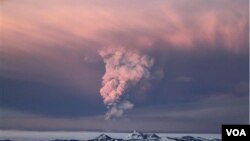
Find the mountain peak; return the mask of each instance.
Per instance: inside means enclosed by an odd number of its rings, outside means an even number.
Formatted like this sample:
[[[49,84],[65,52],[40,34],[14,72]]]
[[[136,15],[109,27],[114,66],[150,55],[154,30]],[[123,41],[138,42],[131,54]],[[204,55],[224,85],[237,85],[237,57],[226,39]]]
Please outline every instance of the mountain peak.
[[[136,131],[138,130],[133,130],[132,133],[131,133],[125,138],[128,139],[144,139],[144,134],[140,132]]]
[[[188,136],[176,137],[161,137],[154,133],[142,133],[136,130],[133,130],[128,136],[123,139],[112,138],[109,136],[103,133],[94,139],[86,140],[89,141],[165,141],[169,140],[178,141],[221,141],[221,139],[207,139],[199,137]]]
[[[111,140],[112,138],[105,134],[103,132],[100,136],[96,137],[96,140]]]
[[[151,134],[144,134],[144,137],[147,139],[151,140],[155,140],[160,139],[160,137],[154,133],[149,133]]]
[[[142,134],[142,133],[136,130],[133,130],[132,133],[135,134]]]

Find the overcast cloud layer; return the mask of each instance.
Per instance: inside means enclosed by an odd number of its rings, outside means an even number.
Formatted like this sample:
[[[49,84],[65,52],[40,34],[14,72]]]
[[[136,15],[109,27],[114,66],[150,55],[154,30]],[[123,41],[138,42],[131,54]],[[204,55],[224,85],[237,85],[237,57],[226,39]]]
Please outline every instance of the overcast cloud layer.
[[[181,1],[171,0],[110,0],[106,1],[100,0],[56,0],[50,1],[28,0],[2,0],[0,10],[1,19],[0,26],[0,58],[1,62],[0,71],[1,96],[0,101],[0,129],[40,130],[80,130],[129,131],[135,129],[150,132],[219,132],[221,124],[231,123],[246,124],[249,120],[249,47],[249,4],[248,0],[185,0]],[[133,109],[122,111],[123,116],[115,120],[105,120],[106,106],[108,102],[99,94],[105,80],[104,75],[108,75],[105,57],[99,53],[110,48],[115,51],[120,49],[135,56],[147,56],[153,60],[152,65],[146,69],[148,76],[142,77],[134,84],[129,85],[127,100],[133,103]],[[142,62],[138,61],[140,67],[144,65]],[[105,77],[110,80],[114,73],[109,77]],[[134,79],[130,78],[129,83]]]

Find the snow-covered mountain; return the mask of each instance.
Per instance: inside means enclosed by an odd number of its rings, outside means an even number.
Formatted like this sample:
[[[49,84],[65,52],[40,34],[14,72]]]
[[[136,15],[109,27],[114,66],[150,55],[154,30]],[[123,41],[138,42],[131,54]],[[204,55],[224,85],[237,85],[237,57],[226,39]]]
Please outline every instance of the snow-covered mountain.
[[[145,139],[145,135],[142,133],[135,130],[123,139],[128,140],[141,140]]]
[[[112,141],[113,139],[107,135],[103,134],[101,134],[101,135],[95,138],[95,140],[100,141]]]
[[[109,136],[105,134],[101,134],[101,135],[95,138],[96,139],[87,140],[90,141],[124,141],[122,139],[118,139],[112,138]]]
[[[156,134],[152,133],[144,133],[134,130],[124,138],[122,139],[118,139],[112,138],[104,134],[102,134],[96,138],[88,141],[221,141],[221,139],[207,139],[199,137],[188,136],[178,137],[161,137]]]
[[[199,137],[195,138],[197,137],[189,136],[184,136],[180,138],[172,137],[167,137],[167,140],[164,141],[221,141],[221,139],[207,139]]]
[[[124,133],[106,132],[105,134],[100,132],[75,132],[55,131],[47,132],[19,131],[1,131],[0,137],[0,141],[221,141],[221,138],[220,140],[221,135],[219,134],[187,134],[165,133],[144,133],[136,131],[132,131],[131,133]]]
[[[150,133],[146,134],[148,133],[142,133],[135,130],[123,139],[128,140],[159,140],[160,138],[158,135]]]
[[[144,135],[147,140],[160,140],[162,138],[157,135],[153,133],[149,133]]]

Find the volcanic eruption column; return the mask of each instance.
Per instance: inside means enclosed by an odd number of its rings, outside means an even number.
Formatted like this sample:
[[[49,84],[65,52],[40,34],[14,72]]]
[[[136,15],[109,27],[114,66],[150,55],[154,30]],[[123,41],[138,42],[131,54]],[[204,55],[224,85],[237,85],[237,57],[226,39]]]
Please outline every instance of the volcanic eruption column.
[[[154,60],[151,56],[145,55],[133,50],[127,50],[123,48],[107,48],[99,52],[100,56],[103,58],[105,65],[106,72],[102,78],[102,86],[100,90],[100,93],[108,110],[106,114],[106,120],[114,118],[117,118],[122,116],[125,110],[132,109],[134,105],[128,100],[128,90],[135,86],[143,79],[147,80],[150,76],[150,68],[154,65]]]

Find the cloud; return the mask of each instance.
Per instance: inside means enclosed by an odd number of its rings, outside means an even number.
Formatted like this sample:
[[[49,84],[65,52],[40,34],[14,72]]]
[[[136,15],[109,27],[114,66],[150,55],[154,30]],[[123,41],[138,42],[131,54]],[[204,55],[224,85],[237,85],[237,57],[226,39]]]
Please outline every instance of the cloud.
[[[119,120],[113,121],[105,121],[102,115],[90,116],[83,117],[77,118],[71,117],[50,117],[38,115],[31,115],[26,113],[22,113],[14,111],[5,112],[5,116],[6,118],[1,117],[0,124],[0,129],[16,129],[20,130],[24,129],[35,130],[63,130],[63,131],[67,130],[76,131],[80,130],[97,131],[114,131],[129,132],[133,129],[135,129],[146,132],[156,132],[199,133],[220,133],[221,124],[247,124],[249,119],[248,118],[248,99],[244,97],[244,100],[240,100],[228,99],[228,100],[237,104],[230,105],[225,105],[221,103],[211,106],[212,101],[209,106],[202,101],[200,102],[194,102],[190,104],[186,104],[181,108],[174,109],[169,107],[153,108],[146,108],[144,107],[135,109],[124,117]],[[12,113],[10,114],[6,114],[7,113]],[[237,115],[241,115],[240,117]]]
[[[215,1],[210,4],[203,2],[192,3],[188,0],[183,2],[167,1],[160,1],[156,2],[148,1],[144,2],[144,8],[141,8],[141,2],[132,2],[134,3],[115,1],[104,2],[98,1],[78,1],[74,3],[70,3],[67,1],[55,1],[48,4],[44,1],[38,2],[34,2],[29,0],[19,3],[14,0],[12,1],[4,2],[1,26],[2,30],[1,60],[3,60],[3,65],[1,65],[1,76],[8,77],[13,77],[22,79],[26,78],[45,83],[65,83],[61,85],[71,85],[76,88],[85,90],[88,92],[95,91],[100,83],[99,79],[104,71],[102,67],[101,59],[98,55],[98,50],[107,46],[123,45],[129,48],[136,48],[148,54],[155,52],[160,52],[154,56],[167,55],[162,52],[169,52],[171,48],[180,51],[186,51],[190,50],[193,52],[210,49],[219,50],[223,50],[235,53],[245,53],[248,48],[248,12],[247,1],[242,0],[237,2],[225,0],[219,2]]]
[[[121,47],[112,47],[114,48],[109,48],[100,51],[100,55],[103,59],[105,64],[105,73],[102,79],[102,88],[100,89],[100,93],[103,98],[105,105],[107,105],[108,110],[106,119],[108,119],[122,116],[125,110],[132,109],[134,105],[126,98],[129,94],[130,89],[137,86],[142,80],[146,81],[151,76],[150,70],[154,63],[154,59],[148,55],[142,54],[136,51],[127,50]]]
[[[152,48],[155,43],[161,41],[174,47],[185,49],[199,47],[205,47],[199,45],[206,44],[213,45],[221,43],[223,48],[233,52],[242,50],[242,46],[247,45],[248,12],[247,1],[242,0],[238,2],[223,0],[219,2],[215,1],[210,4],[203,2],[195,2],[188,0],[181,2],[176,2],[172,0],[168,1],[160,1],[156,2],[146,1],[143,10],[139,1],[132,4],[128,2],[112,1],[107,2],[95,1],[90,2],[88,1],[72,3],[68,3],[67,1],[53,2],[49,4],[42,2],[35,3],[28,0],[21,4],[13,2],[6,3],[3,7],[4,12],[3,19],[4,45],[25,49],[35,49],[28,44],[52,44],[66,47],[65,43],[74,44],[81,42],[82,39],[88,41],[95,42],[98,44],[126,44],[126,42],[144,48]],[[25,11],[18,14],[14,11]],[[169,48],[168,45],[163,48]],[[31,11],[33,13],[26,14]]]
[[[179,76],[181,77],[177,77],[176,80],[176,81],[183,82],[190,82],[194,80],[190,77],[186,76]]]

